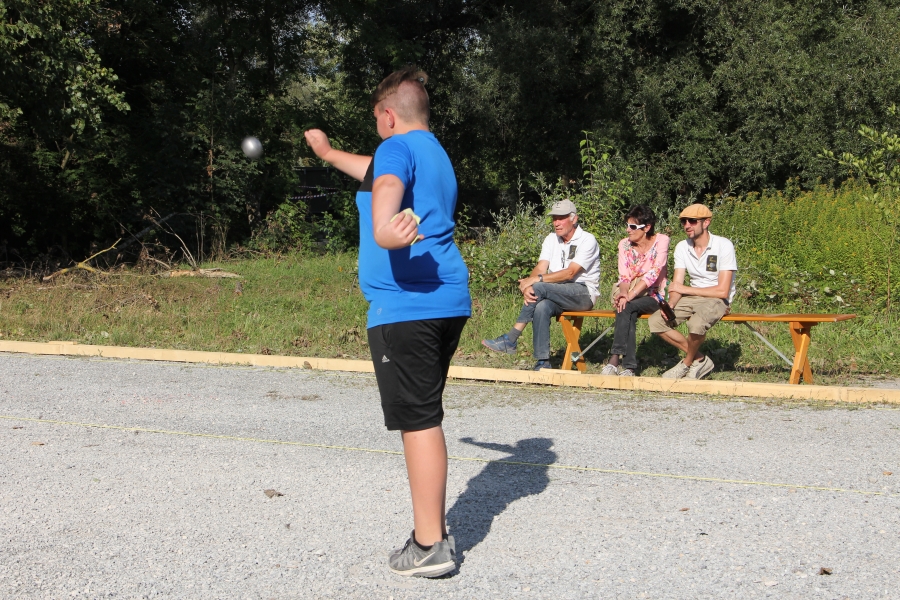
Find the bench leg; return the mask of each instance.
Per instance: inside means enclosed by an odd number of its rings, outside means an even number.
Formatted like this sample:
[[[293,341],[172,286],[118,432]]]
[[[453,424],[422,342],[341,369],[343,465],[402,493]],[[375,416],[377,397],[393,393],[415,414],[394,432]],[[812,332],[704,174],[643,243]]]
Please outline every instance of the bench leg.
[[[564,317],[559,317],[565,339],[567,343],[566,349],[561,369],[566,371],[571,370],[572,366],[571,356],[573,352],[580,352],[579,340],[581,327],[583,322],[583,317],[568,318]],[[576,363],[577,369],[583,372],[586,371],[586,365],[584,360],[581,360]]]
[[[799,384],[802,379],[805,383],[810,384],[814,383],[811,368],[808,359],[808,354],[811,338],[811,329],[815,323],[790,322],[790,328],[791,334],[796,353],[794,359],[789,382],[791,384]]]

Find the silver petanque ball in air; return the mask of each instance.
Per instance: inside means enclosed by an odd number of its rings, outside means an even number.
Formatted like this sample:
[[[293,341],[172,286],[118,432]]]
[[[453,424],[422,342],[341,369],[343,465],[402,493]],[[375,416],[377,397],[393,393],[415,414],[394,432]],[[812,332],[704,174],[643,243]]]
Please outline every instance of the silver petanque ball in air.
[[[250,136],[243,139],[241,146],[242,150],[246,157],[254,160],[259,159],[264,151],[261,142],[256,137]]]

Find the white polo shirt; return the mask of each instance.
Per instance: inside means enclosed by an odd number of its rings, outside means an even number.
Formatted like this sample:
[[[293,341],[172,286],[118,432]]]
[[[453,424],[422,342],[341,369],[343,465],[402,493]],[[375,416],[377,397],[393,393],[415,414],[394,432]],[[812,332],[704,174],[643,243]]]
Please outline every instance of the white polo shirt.
[[[542,245],[539,261],[545,260],[549,262],[548,273],[565,270],[573,261],[583,269],[573,282],[585,284],[592,301],[596,301],[599,294],[598,288],[600,275],[600,260],[599,247],[595,237],[578,226],[569,242],[565,242],[554,233],[549,234],[545,239]]]
[[[734,247],[730,240],[710,233],[708,246],[699,258],[694,251],[692,240],[683,240],[677,244],[674,253],[674,269],[685,269],[690,277],[690,286],[698,288],[713,287],[717,285],[719,272],[728,270],[736,272],[732,276],[728,302],[732,302],[736,289],[736,277],[737,265]]]

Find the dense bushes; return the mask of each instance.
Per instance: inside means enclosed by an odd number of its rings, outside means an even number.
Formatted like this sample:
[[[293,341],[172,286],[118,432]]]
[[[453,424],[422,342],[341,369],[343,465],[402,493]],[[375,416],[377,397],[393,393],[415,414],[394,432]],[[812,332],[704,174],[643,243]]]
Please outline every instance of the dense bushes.
[[[458,241],[461,252],[470,272],[470,286],[474,291],[504,293],[517,288],[518,280],[528,274],[534,267],[540,252],[543,239],[550,231],[547,218],[543,214],[543,209],[521,204],[513,210],[503,210],[495,216],[496,226],[484,231],[477,236],[466,239],[465,231],[460,233]]]
[[[740,268],[738,281],[739,295],[751,306],[757,307],[794,305],[799,310],[879,312],[886,310],[889,297],[895,297],[900,290],[895,272],[898,264],[891,260],[892,230],[881,211],[871,202],[868,185],[851,182],[836,190],[823,185],[809,192],[775,192],[749,195],[745,198],[729,201],[717,207],[711,230],[734,240]]]

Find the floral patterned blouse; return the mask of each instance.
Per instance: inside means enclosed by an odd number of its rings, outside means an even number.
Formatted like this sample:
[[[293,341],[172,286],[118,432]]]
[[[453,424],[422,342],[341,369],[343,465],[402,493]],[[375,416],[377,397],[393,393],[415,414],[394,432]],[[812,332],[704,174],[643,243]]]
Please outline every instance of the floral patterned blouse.
[[[619,274],[618,285],[627,289],[635,279],[642,277],[647,284],[651,294],[665,289],[666,283],[665,275],[661,275],[665,269],[667,263],[670,238],[664,234],[656,233],[653,244],[646,253],[640,254],[636,247],[632,245],[627,237],[621,240],[618,246],[618,268]]]

